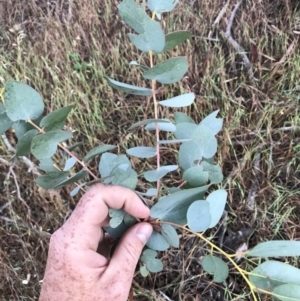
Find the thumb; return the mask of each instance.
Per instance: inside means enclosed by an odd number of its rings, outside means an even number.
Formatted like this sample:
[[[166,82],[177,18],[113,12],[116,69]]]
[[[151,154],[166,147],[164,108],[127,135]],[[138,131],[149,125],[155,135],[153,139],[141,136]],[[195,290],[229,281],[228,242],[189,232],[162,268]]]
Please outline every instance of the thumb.
[[[125,277],[129,279],[130,283],[131,283],[139,257],[140,257],[142,250],[152,233],[153,229],[151,225],[147,223],[138,223],[138,224],[129,229],[122,238],[116,248],[110,261],[108,269],[112,272],[117,272],[117,271]]]

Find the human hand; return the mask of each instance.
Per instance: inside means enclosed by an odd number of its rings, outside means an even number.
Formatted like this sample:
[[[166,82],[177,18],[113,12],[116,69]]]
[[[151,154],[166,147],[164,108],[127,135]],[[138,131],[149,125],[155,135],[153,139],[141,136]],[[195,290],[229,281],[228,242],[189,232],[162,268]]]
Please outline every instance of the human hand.
[[[119,209],[123,208],[128,213],[138,218],[145,218],[149,216],[150,212],[135,193],[129,189],[117,186],[107,186],[100,184],[96,184],[88,190],[82,198],[66,223],[51,236],[47,264],[39,301],[112,301],[123,301],[127,300],[137,262],[144,246],[152,232],[152,226],[146,223],[139,223],[130,228],[121,239],[110,260],[96,252],[99,244],[105,239],[102,227],[107,226],[109,221],[108,212],[109,208]]]

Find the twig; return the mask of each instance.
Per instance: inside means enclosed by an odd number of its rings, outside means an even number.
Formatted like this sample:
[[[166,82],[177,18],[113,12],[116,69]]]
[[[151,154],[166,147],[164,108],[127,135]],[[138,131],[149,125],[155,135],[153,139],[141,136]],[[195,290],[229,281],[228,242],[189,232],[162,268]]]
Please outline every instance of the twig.
[[[260,165],[261,153],[263,146],[264,145],[260,144],[257,149],[257,153],[256,157],[254,161],[253,174],[254,172],[254,179],[251,185],[251,187],[248,195],[247,202],[248,206],[252,209],[254,208],[255,203],[255,199],[257,192],[259,188],[259,180],[261,171],[260,170]]]
[[[225,36],[228,41],[233,48],[240,54],[243,60],[248,73],[249,78],[253,83],[254,77],[254,75],[252,65],[248,57],[244,48],[235,40],[233,38],[231,34],[231,31],[234,19],[237,12],[237,11],[243,2],[243,0],[240,0],[235,6],[232,12],[226,29]]]
[[[208,40],[215,40],[219,41],[216,39],[212,39],[212,34],[214,29],[218,23],[219,23],[223,16],[225,14],[229,4],[230,0],[228,0],[226,4],[223,7],[219,13],[217,17],[213,23],[212,25],[212,29],[210,31],[208,35]]]
[[[3,216],[0,216],[0,220],[1,219],[6,222],[9,223],[17,225],[19,225],[32,231],[38,234],[41,234],[45,236],[50,237],[51,235],[50,233],[40,230],[37,229],[23,222],[19,222]]]

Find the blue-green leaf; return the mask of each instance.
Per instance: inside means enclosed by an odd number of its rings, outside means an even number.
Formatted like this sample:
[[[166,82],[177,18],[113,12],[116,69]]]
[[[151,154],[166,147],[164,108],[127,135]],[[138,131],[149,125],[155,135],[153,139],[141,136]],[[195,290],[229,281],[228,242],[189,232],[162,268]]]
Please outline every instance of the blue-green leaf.
[[[192,35],[190,31],[175,31],[177,32],[173,32],[166,35],[165,40],[165,46],[163,50],[163,52],[169,51],[170,50],[178,45],[191,37]]]
[[[67,117],[70,112],[74,106],[73,105],[69,105],[69,106],[61,108],[50,113],[41,120],[40,125],[46,132],[51,131],[62,129],[65,123]]]
[[[8,81],[5,86],[4,98],[6,106],[6,111],[7,115],[11,120],[15,122],[19,120],[24,120],[26,121],[30,119],[36,119],[43,113],[44,109],[44,104],[42,99],[38,92],[31,87],[23,83],[15,81]]]
[[[191,139],[193,133],[197,127],[197,125],[193,123],[187,122],[182,122],[177,124],[176,125],[176,130],[174,133],[174,137],[175,135],[176,139]]]
[[[155,188],[149,188],[146,193],[143,193],[136,191],[136,193],[142,196],[147,196],[151,197],[156,195],[157,193],[157,189]]]
[[[138,35],[134,34],[128,34],[129,37],[132,43],[140,50],[144,52],[148,52],[151,51],[159,53],[160,52],[164,49],[165,43],[165,36],[160,24],[159,23],[155,21],[150,19],[146,19],[143,23],[144,32],[143,33]]]
[[[117,157],[117,155],[116,154],[108,153],[103,153],[101,156],[100,162],[99,165],[99,171],[102,178],[104,178],[110,176],[114,168],[113,162]]]
[[[225,190],[221,189],[220,190],[216,190],[209,194],[209,195],[206,199],[206,201],[210,204],[210,208],[211,222],[209,226],[209,228],[211,228],[217,225],[223,214],[225,208],[227,197],[227,193]]]
[[[83,145],[83,142],[78,142],[76,143],[75,143],[72,145],[66,148],[70,151],[73,151],[74,150],[79,146]]]
[[[174,228],[173,226],[166,224],[161,224],[161,233],[162,235],[169,244],[174,247],[178,248],[179,246],[179,238],[178,234]]]
[[[101,145],[93,149],[89,152],[86,155],[83,159],[84,162],[86,162],[90,160],[96,156],[103,153],[114,149],[117,146],[111,145]]]
[[[127,154],[133,156],[141,158],[150,158],[156,156],[156,148],[150,147],[146,147],[140,146],[142,147],[134,147],[126,150]]]
[[[30,130],[22,136],[19,140],[17,144],[16,151],[16,156],[25,156],[30,154],[31,152],[31,143],[33,138],[38,135],[39,131],[35,129],[31,129],[33,130]]]
[[[227,264],[221,259],[215,256],[209,255],[205,255],[207,256],[204,256],[201,262],[201,264],[204,270],[211,275],[213,275],[213,281],[217,283],[221,283],[225,281],[229,274],[229,269]]]
[[[148,6],[151,11],[154,12],[154,11],[159,14],[166,12],[169,12],[173,10],[179,1],[180,0],[148,0]]]
[[[107,79],[109,85],[114,88],[124,93],[129,94],[143,96],[151,96],[152,94],[152,90],[147,88],[135,86],[128,84],[116,81],[106,76],[105,78]]]
[[[183,122],[187,122],[195,124],[194,120],[190,118],[190,117],[185,114],[181,112],[175,112],[174,115],[174,117],[176,125]]]
[[[216,118],[217,115],[219,111],[218,109],[217,111],[215,111],[209,115],[201,121],[200,125],[204,125],[208,128],[209,128],[211,132],[215,135],[222,129],[223,121],[224,120],[220,118]]]
[[[158,272],[162,270],[163,268],[162,261],[154,257],[158,256],[157,255],[157,252],[153,250],[149,249],[145,249],[141,257],[141,261],[145,263],[147,268],[150,272]]]
[[[159,198],[159,200],[152,206],[150,216],[164,221],[174,222],[178,224],[186,224],[187,220],[186,216],[188,208],[195,200],[203,198],[205,193],[210,186],[211,185],[207,185],[201,187],[177,191],[167,196]]]
[[[211,158],[212,157],[216,154],[217,150],[217,141],[214,135],[209,128],[204,125],[201,124],[196,127],[197,128],[193,131],[191,139],[192,138],[202,149],[203,153],[202,152],[203,157],[207,158]]]
[[[67,178],[69,174],[69,172],[59,171],[55,172],[50,172],[44,175],[38,177],[35,181],[39,186],[45,189],[52,189],[58,184]]]
[[[158,64],[153,67],[147,71],[145,71],[143,75],[145,79],[155,80],[163,84],[169,84],[174,83],[182,79],[185,73],[187,72],[188,68],[188,63],[186,57],[175,57]]]
[[[178,165],[169,165],[167,166],[163,166],[158,169],[154,170],[146,171],[144,174],[145,179],[150,182],[154,182],[157,181],[163,177],[168,173],[177,169],[178,167]]]
[[[127,24],[138,33],[140,33],[140,34],[144,32],[143,22],[148,19],[151,19],[146,13],[144,9],[137,4],[134,0],[123,0],[118,6],[119,13],[126,24]]]
[[[143,120],[136,123],[129,127],[129,131],[130,130],[137,127],[144,125],[146,125],[154,123],[154,124],[159,122],[160,123],[170,123],[170,121],[166,119],[145,119],[147,120]]]
[[[44,171],[47,172],[56,172],[59,170],[54,166],[53,161],[51,158],[46,158],[48,159],[44,159],[40,160],[40,163],[38,167],[39,169]]]
[[[66,131],[60,130],[55,130],[57,131],[46,132],[48,133],[38,135],[32,139],[31,148],[31,152],[38,160],[50,158],[56,153],[58,143],[59,143],[72,137],[72,133]]]
[[[168,123],[164,122],[164,123],[159,122],[155,123],[151,123],[146,126],[145,129],[146,130],[152,131],[156,130],[156,124],[157,124],[159,129],[163,131],[175,132],[176,130],[176,126],[172,123],[169,121]]]
[[[190,139],[174,139],[170,140],[162,140],[158,141],[158,144],[174,144],[186,142],[192,140]]]
[[[163,251],[167,250],[170,246],[169,244],[164,238],[161,234],[154,230],[152,233],[152,234],[146,244],[150,249],[159,251]]]
[[[208,172],[209,175],[209,179],[211,183],[219,184],[220,183],[223,181],[223,176],[222,171],[220,167],[221,166],[211,164],[205,161],[202,161],[201,164],[202,167],[203,165],[203,169]]]
[[[183,180],[188,182],[187,183],[191,186],[194,187],[198,187],[204,185],[208,180],[209,175],[207,171],[204,171],[202,166],[198,165],[197,166],[193,166],[188,169],[184,171],[183,176]]]
[[[29,123],[23,120],[20,120],[16,122],[12,125],[12,127],[15,131],[15,133],[18,139],[19,139],[27,132],[32,129],[34,129],[36,128]],[[33,120],[33,123],[37,125],[39,125],[39,123],[42,118],[42,116],[41,116],[37,119]]]
[[[67,171],[74,167],[75,163],[76,165],[77,160],[73,157],[72,157],[68,159],[67,158],[63,171]]]
[[[265,262],[261,264],[252,271],[249,277],[250,282],[256,287],[268,291],[274,291],[275,287],[289,283],[289,284],[293,284],[300,285],[300,270],[297,268],[285,263],[277,261],[270,260]]]
[[[208,202],[206,201],[199,200],[192,203],[189,207],[187,213],[187,219],[189,228],[193,231],[198,232],[202,232],[208,229],[211,222],[210,206]]]
[[[141,266],[140,269],[141,276],[146,277],[149,275],[149,272],[146,266]]]
[[[78,194],[79,190],[80,192],[81,187],[82,187],[87,183],[83,183],[77,186],[70,192],[70,196],[73,197]]]
[[[290,284],[286,284],[275,287],[275,288],[272,295],[282,301],[299,301],[300,299],[300,285]]]
[[[191,167],[196,165],[195,161],[196,162],[202,159],[202,155],[203,151],[201,146],[193,140],[185,142],[180,146],[179,153],[179,164],[182,169],[185,170],[189,169]]]
[[[127,167],[125,170],[119,167],[116,168],[113,173],[113,177],[112,184],[121,186],[126,187],[133,190],[136,188],[138,181],[137,174],[132,168],[127,166]]]
[[[138,67],[142,70],[145,71],[149,70],[149,67],[147,66],[141,65],[137,62],[136,61],[132,61],[128,64],[133,65]]]
[[[290,256],[300,256],[300,241],[279,240],[275,240],[273,241],[269,241],[261,243],[256,246],[251,250],[247,252],[247,256],[264,257],[276,257],[285,256],[283,257]]]
[[[88,174],[87,171],[83,170],[80,171],[72,176],[58,183],[52,188],[57,189],[58,189],[70,184],[72,184],[82,179]]]
[[[109,223],[110,227],[115,228],[117,228],[122,222],[124,218],[125,212],[123,209],[109,209],[109,215],[111,219],[110,219]]]
[[[13,121],[7,116],[5,107],[4,106],[0,100],[0,134],[2,134],[8,130],[13,124]]]
[[[158,104],[168,107],[183,107],[191,105],[194,101],[195,97],[195,94],[193,93],[186,93],[188,94],[184,94],[174,97],[173,98],[157,102],[160,103]]]

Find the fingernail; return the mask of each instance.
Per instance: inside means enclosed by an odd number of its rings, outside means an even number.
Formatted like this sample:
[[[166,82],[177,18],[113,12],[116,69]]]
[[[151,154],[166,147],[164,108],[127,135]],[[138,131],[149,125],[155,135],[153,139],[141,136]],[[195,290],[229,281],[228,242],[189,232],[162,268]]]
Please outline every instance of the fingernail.
[[[146,243],[151,235],[153,230],[152,226],[148,224],[144,224],[140,226],[139,226],[137,230],[136,231],[136,236],[140,239],[143,244],[147,244]]]

